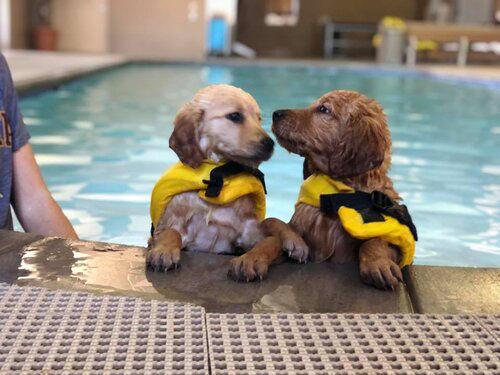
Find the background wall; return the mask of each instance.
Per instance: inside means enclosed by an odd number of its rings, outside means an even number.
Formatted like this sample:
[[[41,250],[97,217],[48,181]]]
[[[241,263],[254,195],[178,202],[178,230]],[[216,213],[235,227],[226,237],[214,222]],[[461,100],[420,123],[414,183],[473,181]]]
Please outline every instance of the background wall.
[[[50,24],[58,33],[57,44],[58,50],[75,52],[104,53],[112,52],[135,58],[173,60],[199,60],[205,57],[205,0],[50,0]],[[33,47],[32,34],[36,25],[35,8],[36,0],[0,0],[8,1],[11,24],[9,28],[11,32],[10,39],[11,48],[22,49]]]
[[[109,5],[107,0],[52,0],[51,7],[51,22],[53,27],[57,30],[58,36],[58,49],[64,51],[71,51],[101,53],[107,52],[109,49],[108,25],[109,27]]]
[[[19,49],[25,49],[29,47],[30,41],[30,20],[29,16],[30,4],[28,0],[16,0],[10,2],[10,27],[10,48]]]
[[[476,0],[472,1],[468,0],[456,0],[457,14],[456,20],[458,23],[469,24],[491,24],[493,21],[494,0]]]
[[[110,51],[132,57],[151,59],[187,60],[191,59],[198,60],[204,58],[205,34],[204,0],[110,0]]]
[[[409,19],[417,19],[422,18],[425,6],[426,0],[312,0],[301,0],[299,19],[297,26],[267,26],[264,21],[266,8],[266,0],[240,0],[238,10],[238,21],[236,35],[236,40],[243,43],[256,50],[258,56],[276,56],[297,57],[322,56],[323,31],[322,22],[327,19],[338,22],[363,23],[376,23],[384,16],[391,15]]]

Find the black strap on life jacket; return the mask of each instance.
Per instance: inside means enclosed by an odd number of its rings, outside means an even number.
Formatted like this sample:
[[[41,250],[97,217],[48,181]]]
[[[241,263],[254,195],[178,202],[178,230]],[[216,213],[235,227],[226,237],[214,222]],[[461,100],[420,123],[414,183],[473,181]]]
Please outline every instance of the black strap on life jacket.
[[[217,197],[220,193],[223,186],[223,182],[224,178],[235,175],[241,173],[249,173],[256,177],[262,184],[266,195],[267,193],[265,182],[265,176],[260,170],[251,168],[235,162],[231,161],[223,165],[215,168],[211,171],[210,176],[210,180],[203,180],[203,184],[204,183],[208,185],[204,195],[207,197]],[[151,236],[153,236],[155,228],[153,222],[151,225]]]
[[[406,206],[398,204],[392,200],[385,194],[379,191],[374,191],[371,193],[357,191],[353,193],[324,194],[320,196],[320,209],[322,213],[328,216],[333,216],[337,214],[339,208],[343,206],[354,209],[359,212],[365,223],[376,222],[384,222],[383,214],[393,217],[400,223],[407,226],[410,230],[415,240],[418,240],[417,230],[414,224]]]
[[[223,186],[224,178],[242,173],[249,173],[256,177],[262,184],[265,192],[267,194],[264,175],[260,170],[248,167],[233,161],[230,161],[225,164],[221,166],[215,168],[211,171],[210,176],[210,180],[203,180],[203,184],[204,183],[208,185],[204,195],[207,197],[217,197],[220,193]]]

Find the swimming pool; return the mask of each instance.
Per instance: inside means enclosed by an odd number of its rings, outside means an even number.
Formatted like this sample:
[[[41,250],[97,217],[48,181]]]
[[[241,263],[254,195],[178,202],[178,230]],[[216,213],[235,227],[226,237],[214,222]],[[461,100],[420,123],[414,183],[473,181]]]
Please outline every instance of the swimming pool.
[[[419,231],[415,264],[500,267],[500,90],[410,74],[373,70],[321,68],[146,64],[130,64],[65,84],[56,90],[49,90],[21,99],[21,108],[32,137],[31,141],[49,188],[74,225],[81,238],[145,246],[150,228],[149,209],[150,192],[156,180],[178,158],[167,146],[176,110],[201,87],[215,83],[229,83],[242,88],[254,95],[262,109],[264,127],[269,130],[272,110],[307,106],[317,97],[333,89],[357,90],[379,101],[388,115],[393,141],[393,166],[391,172],[395,185],[409,207]],[[278,147],[272,159],[260,168],[267,175],[268,197],[268,215],[288,220],[291,216],[302,177],[302,160]]]

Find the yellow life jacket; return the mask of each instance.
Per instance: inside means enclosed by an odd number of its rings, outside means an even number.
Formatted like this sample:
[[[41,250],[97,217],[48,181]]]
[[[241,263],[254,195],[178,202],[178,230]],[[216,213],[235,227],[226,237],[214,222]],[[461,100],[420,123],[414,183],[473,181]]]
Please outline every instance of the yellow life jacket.
[[[199,168],[194,169],[179,162],[171,167],[155,184],[151,197],[150,214],[153,226],[156,227],[167,205],[175,195],[190,191],[198,191],[199,197],[207,202],[218,205],[228,204],[245,195],[251,195],[255,203],[257,213],[259,220],[264,220],[266,210],[264,176],[257,169],[250,174],[249,169],[233,162],[225,163],[217,163],[209,161],[204,161]],[[220,167],[224,169],[227,165],[232,171],[218,180],[214,178],[214,170]]]
[[[381,192],[368,193],[358,192],[341,182],[333,179],[323,174],[314,174],[305,180],[301,187],[297,204],[301,203],[320,208],[324,214],[329,209],[327,205],[331,205],[331,213],[337,213],[343,227],[352,237],[364,240],[377,237],[389,243],[399,247],[402,255],[399,267],[403,267],[412,263],[414,255],[417,236],[416,230],[407,211],[405,206],[396,204]],[[374,197],[381,197],[388,203],[384,206],[390,209],[379,209],[376,202],[372,203]],[[329,198],[339,198],[335,204],[329,203]]]

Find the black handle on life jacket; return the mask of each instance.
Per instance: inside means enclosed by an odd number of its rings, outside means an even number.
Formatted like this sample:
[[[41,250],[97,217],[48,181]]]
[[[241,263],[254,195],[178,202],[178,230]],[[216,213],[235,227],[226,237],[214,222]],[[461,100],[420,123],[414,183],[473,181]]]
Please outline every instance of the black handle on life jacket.
[[[375,191],[371,193],[371,198],[374,209],[385,214],[394,218],[402,224],[406,225],[410,230],[416,241],[418,240],[417,230],[408,211],[407,206],[398,204],[390,199],[387,195],[379,191]]]
[[[211,171],[210,176],[210,180],[203,180],[203,184],[204,183],[208,185],[204,195],[207,197],[217,197],[220,193],[222,189],[223,185],[224,178],[245,172],[245,173],[249,173],[256,177],[262,184],[266,195],[267,193],[265,182],[265,176],[260,170],[248,167],[233,161],[229,161],[229,162],[221,166],[215,168]]]
[[[360,213],[365,223],[385,221],[381,213],[392,217],[402,224],[408,227],[417,242],[418,236],[416,228],[406,206],[398,204],[392,200],[385,193],[378,191],[374,191],[371,193],[357,191],[353,193],[348,193],[326,194],[320,195],[320,209],[322,213],[328,216],[333,216],[337,214],[339,208],[343,206],[354,209]]]

